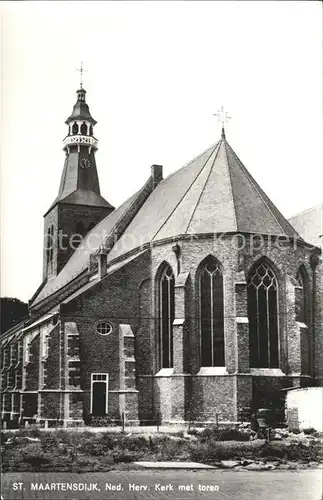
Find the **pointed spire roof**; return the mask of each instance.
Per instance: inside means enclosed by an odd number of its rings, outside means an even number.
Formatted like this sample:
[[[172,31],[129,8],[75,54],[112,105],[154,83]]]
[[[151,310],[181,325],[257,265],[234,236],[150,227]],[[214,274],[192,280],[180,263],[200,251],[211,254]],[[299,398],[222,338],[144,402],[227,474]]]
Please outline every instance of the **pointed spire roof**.
[[[185,166],[167,178],[158,185],[131,223],[123,235],[109,254],[109,260],[119,255],[123,248],[131,250],[140,244],[157,241],[182,235],[233,232],[281,235],[300,238],[294,229],[274,205],[247,170],[226,140],[223,129],[221,140]],[[129,241],[133,243],[129,249]],[[135,241],[138,234],[138,242]]]

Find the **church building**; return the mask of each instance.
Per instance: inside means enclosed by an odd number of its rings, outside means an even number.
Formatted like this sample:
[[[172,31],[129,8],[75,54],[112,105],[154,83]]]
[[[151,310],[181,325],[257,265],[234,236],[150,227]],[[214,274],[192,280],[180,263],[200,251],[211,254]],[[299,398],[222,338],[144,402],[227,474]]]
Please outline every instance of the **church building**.
[[[322,288],[322,265],[320,249],[302,238],[279,211],[253,178],[227,141],[224,128],[218,141],[187,164],[164,179],[162,165],[152,165],[141,188],[116,209],[101,194],[95,155],[99,144],[94,134],[95,123],[86,100],[86,92],[81,85],[72,113],[66,121],[67,134],[63,142],[65,161],[57,196],[44,215],[43,281],[29,302],[30,318],[3,334],[1,356],[2,419],[10,426],[36,421],[43,425],[80,425],[98,422],[140,424],[158,423],[166,424],[192,422],[203,425],[212,422],[235,423],[260,407],[281,409],[286,388],[319,385],[323,378],[323,343],[321,298]]]

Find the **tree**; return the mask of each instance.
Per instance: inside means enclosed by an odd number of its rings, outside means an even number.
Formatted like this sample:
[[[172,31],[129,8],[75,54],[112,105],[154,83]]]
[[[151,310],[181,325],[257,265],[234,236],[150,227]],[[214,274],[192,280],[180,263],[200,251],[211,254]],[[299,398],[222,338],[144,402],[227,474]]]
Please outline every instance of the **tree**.
[[[23,320],[28,318],[28,304],[16,298],[6,297],[1,297],[1,317],[0,332],[1,334],[5,332]]]

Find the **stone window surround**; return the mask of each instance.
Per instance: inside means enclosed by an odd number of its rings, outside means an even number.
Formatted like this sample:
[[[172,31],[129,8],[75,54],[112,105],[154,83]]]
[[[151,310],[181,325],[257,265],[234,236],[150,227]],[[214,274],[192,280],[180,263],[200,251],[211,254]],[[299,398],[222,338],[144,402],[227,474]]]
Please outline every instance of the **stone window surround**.
[[[169,317],[168,334],[168,367],[163,367],[163,358],[164,354],[163,347],[163,326],[162,328],[163,320],[162,306],[163,296],[163,292],[162,288],[164,279],[167,279],[168,286],[167,295],[168,300],[167,303],[168,309],[168,313],[173,307],[174,315],[175,316],[175,295],[174,298],[174,303],[171,304],[172,301],[170,295],[171,291],[170,284],[172,280],[175,282],[174,272],[170,265],[165,263],[162,267],[159,277],[158,292],[159,292],[158,303],[158,324],[159,340],[160,358],[160,362],[161,370],[166,369],[173,369],[173,353],[171,352],[173,349],[173,324],[171,324],[171,317]]]
[[[225,275],[223,265],[214,255],[210,254],[201,260],[197,268],[195,275],[195,281],[197,294],[198,314],[201,319],[201,311],[200,313],[201,305],[200,280],[201,272],[205,264],[211,258],[213,259],[221,273],[223,278],[223,313],[225,318]],[[206,372],[211,375],[222,374],[226,373],[226,347],[225,330],[224,333],[224,358],[225,362],[224,366],[202,366],[202,355],[201,357],[202,349],[201,329],[200,318],[199,320],[198,330],[199,334],[199,353],[200,369],[198,373],[202,375],[207,374]]]
[[[172,375],[173,371],[173,367],[163,368],[162,363],[162,339],[160,314],[161,308],[161,288],[162,278],[167,269],[171,269],[174,277],[174,283],[176,287],[176,278],[171,264],[167,260],[163,260],[159,265],[155,274],[155,288],[156,292],[155,299],[155,312],[156,344],[156,357],[158,373],[162,374],[159,376],[168,376]],[[174,298],[174,316],[175,314],[175,296]],[[177,320],[174,318],[173,326]]]
[[[268,365],[272,364],[271,346],[273,338],[272,329],[274,324],[276,325],[277,345],[277,362],[278,366],[268,366],[263,368],[279,368],[280,364],[280,350],[279,346],[280,342],[279,299],[279,283],[275,272],[271,263],[268,259],[260,258],[250,269],[248,273],[247,284],[248,282],[248,309],[249,307],[249,292],[253,290],[256,295],[256,301],[259,305],[259,290],[262,286],[266,291],[266,296],[265,303],[267,323],[267,345]],[[255,323],[257,331],[257,364],[259,359],[261,359],[261,331],[259,332],[261,327],[260,319]],[[271,303],[268,290],[275,290],[275,313],[276,311],[275,317],[271,317],[269,308]],[[266,272],[263,275],[259,274],[261,267]],[[256,276],[259,282],[256,286],[253,281]],[[272,281],[268,284],[263,281],[267,278]],[[249,335],[252,335],[252,331],[250,331],[250,320],[249,322]],[[252,361],[252,352],[250,352],[250,364]]]

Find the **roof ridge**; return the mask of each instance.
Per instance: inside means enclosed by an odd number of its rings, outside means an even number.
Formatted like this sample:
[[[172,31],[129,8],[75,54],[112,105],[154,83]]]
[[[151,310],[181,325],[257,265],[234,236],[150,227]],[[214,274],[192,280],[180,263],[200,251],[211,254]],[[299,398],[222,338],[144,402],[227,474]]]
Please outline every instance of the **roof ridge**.
[[[194,216],[201,199],[203,193],[206,185],[210,177],[210,175],[214,166],[215,161],[218,155],[219,150],[221,145],[220,142],[221,142],[220,140],[217,144],[217,149],[211,166],[205,182],[202,189],[194,208],[191,216],[189,220],[189,222],[185,231],[185,235],[187,232]],[[202,168],[200,174],[202,171],[205,167],[205,164],[203,168]],[[207,161],[211,158],[211,154],[210,156]]]
[[[104,244],[105,243],[107,242],[109,237],[113,234],[115,229],[120,223],[120,221],[124,220],[126,216],[132,209],[135,204],[138,200],[139,197],[144,191],[151,182],[152,178],[151,179],[151,175],[148,179],[140,189],[131,197],[130,198],[131,201],[128,207],[123,214],[119,216],[119,217],[112,228],[107,236],[104,240]],[[133,215],[128,223],[123,229],[120,235],[118,233],[118,237],[114,244],[116,244],[123,234],[133,219],[137,214],[140,210],[142,206],[153,191],[153,188],[145,200],[136,211],[134,215]],[[125,201],[129,201],[129,199]]]
[[[225,161],[227,165],[229,175],[230,179],[230,184],[232,199],[234,210],[234,216],[236,224],[236,228],[237,232],[239,230],[238,226],[237,213],[237,206],[234,194],[232,178],[231,170],[228,157],[227,146],[228,144],[225,139],[224,141],[225,155]]]
[[[214,152],[219,143],[219,142],[212,146],[213,149],[202,167],[198,173],[194,178],[194,179],[190,184],[183,195],[175,206],[171,212],[166,218],[162,225],[159,228],[157,232],[153,235],[152,240],[153,241],[161,230],[165,225],[173,214],[193,185],[205,167],[205,166]],[[202,154],[195,158],[195,161],[196,160],[206,153],[208,150],[207,148]],[[184,167],[181,168],[175,172],[177,173],[183,169]],[[192,162],[189,162],[185,167],[189,165],[189,164],[193,162],[194,160],[192,160]]]
[[[234,157],[238,163],[242,171],[249,181],[263,202],[266,207],[273,217],[284,234],[287,234],[286,231],[277,217],[277,214],[275,214],[270,205],[271,203],[274,207],[274,208],[278,213],[286,222],[291,229],[295,233],[300,237],[293,227],[284,216],[272,202],[263,190],[244,165],[232,148],[228,142],[227,144]]]
[[[195,157],[190,161],[186,163],[185,164],[185,165],[171,173],[164,179],[160,182],[160,184],[169,179],[176,174],[180,172],[202,156],[209,150],[214,149],[219,145],[220,141],[217,142],[213,144],[209,147],[203,150],[203,152]]]

